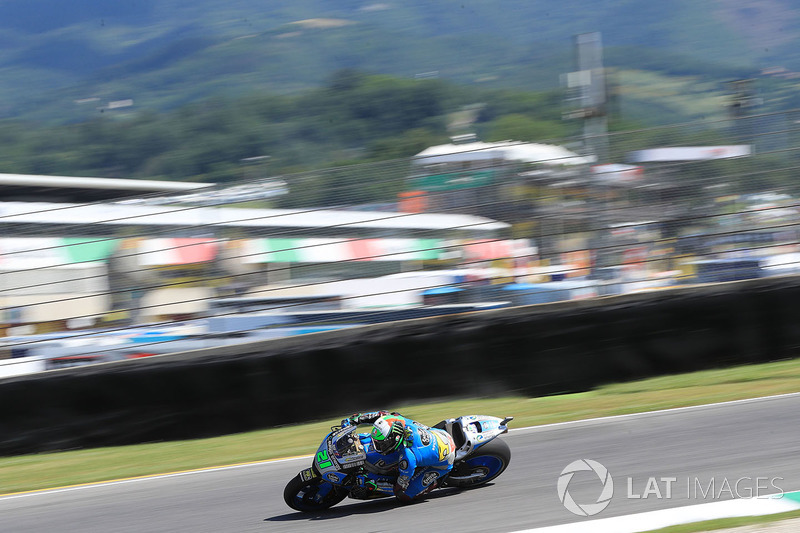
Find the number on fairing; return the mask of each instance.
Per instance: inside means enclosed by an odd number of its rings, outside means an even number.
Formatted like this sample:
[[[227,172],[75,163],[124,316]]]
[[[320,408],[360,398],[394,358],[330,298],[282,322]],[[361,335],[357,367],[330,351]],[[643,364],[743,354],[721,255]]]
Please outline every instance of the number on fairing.
[[[329,457],[327,450],[323,450],[318,453],[316,458],[320,469],[325,469],[331,467],[332,463]]]

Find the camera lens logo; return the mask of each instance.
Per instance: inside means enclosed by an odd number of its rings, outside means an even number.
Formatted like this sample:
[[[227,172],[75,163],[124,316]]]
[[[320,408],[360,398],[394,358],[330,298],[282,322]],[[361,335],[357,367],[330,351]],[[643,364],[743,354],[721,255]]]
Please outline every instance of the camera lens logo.
[[[611,475],[603,465],[596,461],[589,459],[581,459],[570,463],[561,473],[558,480],[557,487],[558,495],[561,502],[567,510],[577,515],[586,517],[596,515],[605,509],[609,504],[613,495],[613,481]],[[598,477],[602,484],[602,490],[595,503],[579,504],[573,499],[568,490],[569,484],[575,473],[581,471],[593,471]]]

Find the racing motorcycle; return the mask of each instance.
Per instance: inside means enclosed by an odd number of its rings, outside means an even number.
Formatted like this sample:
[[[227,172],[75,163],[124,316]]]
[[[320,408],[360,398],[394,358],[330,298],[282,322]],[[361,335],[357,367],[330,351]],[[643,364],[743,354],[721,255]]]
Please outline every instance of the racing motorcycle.
[[[362,500],[392,496],[392,488],[398,476],[397,465],[387,465],[384,459],[373,447],[368,433],[358,433],[359,425],[334,426],[319,447],[309,468],[305,468],[286,485],[284,492],[284,501],[293,509],[303,512],[315,512],[329,508],[347,498]],[[439,479],[438,487],[474,488],[483,485],[497,478],[508,466],[511,454],[508,445],[496,437],[508,431],[507,425],[514,417],[501,418],[483,415],[470,415],[441,421],[432,428],[444,430],[451,435],[456,447],[455,457],[452,470],[445,476]],[[357,483],[358,475],[369,471],[377,477],[378,490],[368,491]]]

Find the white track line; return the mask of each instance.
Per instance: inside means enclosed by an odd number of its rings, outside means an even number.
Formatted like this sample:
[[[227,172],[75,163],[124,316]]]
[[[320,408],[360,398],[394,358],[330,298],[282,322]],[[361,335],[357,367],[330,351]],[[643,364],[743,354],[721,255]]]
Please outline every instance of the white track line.
[[[184,471],[129,478],[61,487],[9,494],[4,496],[0,496],[0,501],[6,500],[40,495],[61,493],[93,488],[125,484],[146,481],[179,477],[197,474],[231,470],[255,466],[262,466],[300,460],[308,460],[312,455],[301,456],[229,465]]]
[[[170,478],[257,466],[268,466],[293,461],[310,459],[312,455],[301,456],[214,467],[116,480],[39,490],[35,491],[16,493],[0,496],[0,501],[33,496],[60,493],[99,487]],[[586,425],[631,418],[683,412],[687,411],[766,401],[777,399],[800,396],[800,392],[784,394],[699,405],[601,417],[565,422],[561,422],[509,429],[509,433],[544,431],[564,427]]]
[[[768,497],[719,501],[607,518],[581,521],[566,524],[515,531],[514,533],[636,533],[653,531],[672,526],[718,519],[755,516],[764,516],[797,510],[800,505],[796,502],[780,499],[774,496]]]
[[[739,404],[754,403],[784,398],[796,397],[800,396],[799,392],[753,398],[736,400],[705,404],[632,413],[592,418],[570,421],[553,423],[517,428],[510,428],[508,432],[535,431],[542,431],[566,426],[587,425],[609,421],[666,414],[728,406]]]

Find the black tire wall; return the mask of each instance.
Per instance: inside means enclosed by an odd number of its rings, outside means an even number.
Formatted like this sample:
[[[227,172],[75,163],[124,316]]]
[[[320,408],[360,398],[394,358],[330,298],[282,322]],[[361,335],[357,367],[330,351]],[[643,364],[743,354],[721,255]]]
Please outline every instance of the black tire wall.
[[[414,400],[511,394],[535,396],[587,390],[606,383],[688,371],[797,357],[800,339],[800,278],[792,276],[605,298],[420,319],[142,359],[75,368],[0,380],[0,455],[205,437],[343,415],[372,408],[395,407]]]

